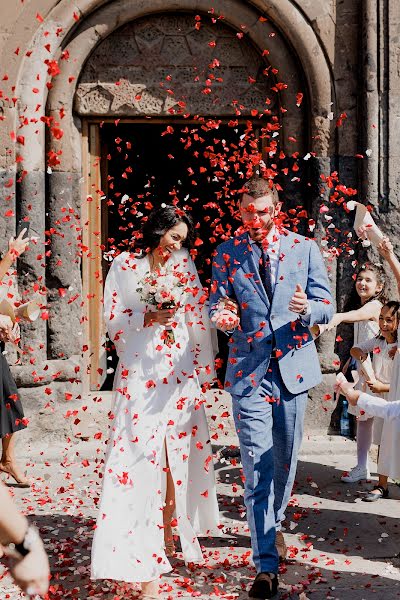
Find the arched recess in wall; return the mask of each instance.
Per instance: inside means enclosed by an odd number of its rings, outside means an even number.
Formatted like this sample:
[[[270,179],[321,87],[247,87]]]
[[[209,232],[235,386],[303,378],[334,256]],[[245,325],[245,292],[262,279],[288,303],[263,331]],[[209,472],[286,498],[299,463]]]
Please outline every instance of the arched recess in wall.
[[[94,12],[73,34],[64,49],[73,59],[64,64],[62,76],[56,79],[47,104],[47,113],[57,118],[61,106],[65,113],[63,127],[67,134],[56,148],[62,151],[64,145],[74,139],[78,143],[76,128],[72,119],[74,98],[76,113],[82,116],[98,115],[139,116],[146,114],[166,117],[175,112],[173,99],[159,88],[164,72],[175,72],[174,85],[188,101],[185,110],[189,114],[218,115],[234,114],[233,106],[226,110],[227,98],[243,100],[246,109],[241,114],[250,114],[250,109],[255,107],[262,111],[265,100],[261,96],[276,83],[284,83],[278,93],[271,91],[268,96],[276,107],[278,96],[285,109],[282,122],[284,128],[281,136],[288,151],[308,149],[312,125],[306,106],[309,94],[297,56],[284,37],[272,24],[258,21],[259,14],[239,1],[230,2],[230,16],[212,26],[205,24],[200,31],[195,31],[195,14],[201,14],[201,2],[183,26],[183,11],[190,9],[192,2],[180,3],[180,13],[151,12],[151,2],[146,7],[146,17],[142,16],[143,11],[123,0],[119,0]],[[221,69],[229,78],[224,77],[224,83],[212,85],[213,93],[209,96],[200,93],[203,82],[194,83],[194,72],[190,73],[190,68],[198,67],[202,71],[214,56],[221,58]],[[256,74],[253,67],[263,64],[270,70],[269,82],[258,80],[256,85],[250,84],[248,78]],[[64,152],[63,171],[79,169],[78,153]],[[295,91],[303,91],[305,99],[301,108],[295,106]],[[166,31],[177,18],[186,32]],[[165,53],[157,55],[159,43],[163,44],[170,56],[165,59]],[[220,40],[214,50],[207,45],[219,36]],[[219,89],[223,91],[225,107],[217,97]],[[129,96],[139,96],[141,100],[125,101]],[[297,146],[288,142],[289,136],[298,140]],[[72,82],[78,82],[75,97]],[[239,43],[236,33],[245,37]],[[262,57],[268,46],[270,55]],[[121,39],[127,42],[124,49],[121,45]],[[235,52],[241,55],[238,62]],[[227,93],[230,84],[234,89]],[[168,2],[163,6],[168,10]],[[254,53],[251,58],[246,53]],[[275,76],[272,69],[278,70]]]

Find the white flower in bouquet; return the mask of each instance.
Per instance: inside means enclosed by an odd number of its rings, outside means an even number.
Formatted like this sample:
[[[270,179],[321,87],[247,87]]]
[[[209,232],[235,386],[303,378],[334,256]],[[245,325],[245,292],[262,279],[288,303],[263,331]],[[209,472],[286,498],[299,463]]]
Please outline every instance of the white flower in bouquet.
[[[167,286],[161,285],[163,286],[159,287],[155,293],[154,297],[157,304],[169,304],[175,306],[178,302],[178,298],[174,291]]]
[[[157,285],[156,287],[155,282],[153,279],[149,281],[144,281],[143,286],[141,289],[142,300],[143,299],[154,297],[157,291]]]

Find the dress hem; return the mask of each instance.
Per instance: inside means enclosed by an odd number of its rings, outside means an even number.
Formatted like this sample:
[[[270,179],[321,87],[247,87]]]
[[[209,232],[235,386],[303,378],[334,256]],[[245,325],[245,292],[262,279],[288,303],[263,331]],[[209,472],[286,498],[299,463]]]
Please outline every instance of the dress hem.
[[[9,431],[1,431],[0,435],[0,439],[3,439],[4,437],[12,435],[17,432],[25,430],[27,427],[26,425],[22,425],[20,426],[16,426],[16,427]]]
[[[145,582],[152,581],[160,577],[164,574],[172,571],[174,567],[170,566],[165,568],[165,570],[161,570],[156,574],[150,574],[147,576],[142,575],[137,578],[124,576],[123,577],[117,576],[113,576],[110,574],[107,576],[96,575],[90,574],[90,581],[98,581],[103,580],[116,581],[126,583],[140,583]]]

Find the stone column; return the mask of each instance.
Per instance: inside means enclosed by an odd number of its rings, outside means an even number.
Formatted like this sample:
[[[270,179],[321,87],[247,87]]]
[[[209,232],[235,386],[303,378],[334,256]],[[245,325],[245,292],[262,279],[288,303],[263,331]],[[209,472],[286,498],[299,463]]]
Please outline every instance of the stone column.
[[[15,183],[16,177],[15,168],[5,167],[0,169],[0,196],[2,200],[2,209],[0,212],[0,252],[2,255],[8,250],[8,241],[11,236],[15,235],[15,226],[16,222],[15,215],[16,208],[15,191]]]
[[[387,21],[388,25],[388,33],[386,42],[388,46],[388,113],[387,117],[388,121],[388,152],[387,156],[388,166],[388,205],[392,209],[399,210],[400,204],[400,149],[399,145],[400,135],[400,8],[397,0],[389,0]],[[396,235],[397,241],[399,238],[399,230],[397,227]]]
[[[400,182],[399,169],[400,153],[398,140],[400,136],[400,18],[398,2],[394,0],[383,1],[363,0],[363,74],[364,78],[362,128],[362,139],[363,151],[367,150],[372,154],[363,161],[363,178],[361,183],[362,199],[373,205],[376,211],[380,226],[393,242],[398,256],[400,252],[399,238],[400,228],[396,213],[400,207]],[[388,296],[394,298],[398,296],[397,288],[390,270],[384,262],[389,284],[386,291]],[[381,260],[372,247],[368,253],[373,259]]]
[[[8,241],[10,237],[15,235],[16,221],[16,172],[14,166],[8,167],[9,157],[5,157],[1,160],[0,175],[0,197],[2,200],[2,209],[0,212],[0,255],[4,256],[8,249]],[[4,277],[0,285],[0,298],[3,298],[9,291],[16,294],[16,278],[14,274],[12,277]],[[16,347],[12,344],[8,344],[7,349],[8,355],[7,359],[11,362],[16,361]],[[15,263],[10,271],[16,272],[16,267]]]
[[[362,135],[360,141],[362,145],[361,151],[364,155],[367,150],[370,156],[366,155],[363,162],[363,175],[360,186],[361,196],[361,201],[366,201],[377,206],[378,201],[379,183],[378,185],[379,175],[380,147],[379,140],[381,128],[385,126],[381,120],[382,116],[379,109],[378,68],[378,5],[377,0],[363,0],[362,9],[362,62],[363,70],[362,74],[363,90],[363,117],[360,122]]]
[[[379,201],[380,217],[380,224],[394,245],[397,255],[400,256],[400,221],[398,216],[400,207],[400,173],[399,169],[400,157],[399,141],[400,136],[400,18],[398,2],[389,0],[386,5],[386,12],[380,10],[380,29],[381,33],[380,49],[381,57],[379,79],[382,87],[380,112],[381,116],[380,155]],[[386,268],[390,283],[387,293],[389,298],[398,299],[397,287],[390,269]]]
[[[49,245],[50,255],[48,259],[46,275],[50,307],[51,307],[48,325],[48,359],[68,358],[82,353],[82,285],[80,249],[81,235],[81,191],[80,187],[82,174],[81,163],[81,137],[77,125],[72,116],[68,115],[60,124],[63,129],[63,138],[59,141],[55,139],[49,139],[49,146],[56,151],[61,150],[59,165],[54,166],[48,176],[48,227],[50,231]],[[59,115],[56,110],[50,113],[56,120]]]
[[[336,331],[326,332],[316,340],[323,377],[321,384],[309,390],[309,399],[305,422],[305,432],[319,430],[325,433],[329,431],[332,411],[334,407],[334,403],[325,401],[326,395],[333,396],[333,390],[337,367],[336,363],[337,357],[334,352]],[[328,192],[324,187],[320,176],[330,174],[331,168],[331,162],[330,157],[319,156],[309,160],[309,180],[311,184],[310,192],[311,198],[311,205],[310,216],[316,221],[315,240],[318,245],[325,260],[331,285],[331,290],[335,302],[336,294],[337,260],[331,256],[325,256],[329,252],[324,245],[326,234],[325,228],[327,223],[322,220],[320,210],[322,204],[329,205]]]
[[[373,0],[364,0],[362,7],[362,23],[363,99],[363,116],[361,123],[363,153],[367,150],[370,155],[364,159],[363,178],[361,183],[362,199],[373,205],[382,213],[388,212],[391,204],[396,204],[400,197],[398,171],[398,162],[400,158],[398,143],[400,132],[400,112],[398,99],[400,91],[400,19],[398,2],[394,1],[385,2]]]
[[[78,240],[81,235],[80,226],[80,173],[54,171],[48,177],[48,191],[49,197],[48,224],[51,232],[49,248],[51,253],[48,260],[46,275],[50,313],[48,328],[48,359],[68,358],[73,355],[80,354],[82,350],[82,334],[81,315],[82,289]]]
[[[25,174],[19,173],[17,177],[18,218],[27,218],[30,222],[30,236],[36,236],[36,241],[31,244],[29,250],[22,255],[18,262],[18,280],[21,291],[28,291],[33,294],[36,285],[44,290],[46,284],[45,275],[46,252],[45,243],[45,196],[46,192],[45,185],[45,172],[39,171],[30,171]],[[32,324],[25,324],[21,325],[23,345],[26,352],[22,357],[22,362],[28,362],[33,356],[36,362],[46,360],[47,321],[41,318]],[[47,298],[43,295],[43,305]]]

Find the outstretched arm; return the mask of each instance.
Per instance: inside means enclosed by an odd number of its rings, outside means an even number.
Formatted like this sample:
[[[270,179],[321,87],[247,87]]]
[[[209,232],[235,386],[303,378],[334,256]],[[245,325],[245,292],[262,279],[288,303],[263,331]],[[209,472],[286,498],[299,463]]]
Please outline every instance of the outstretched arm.
[[[10,238],[9,243],[9,249],[0,262],[0,281],[1,281],[15,260],[25,251],[28,246],[29,242],[29,238],[26,238],[25,235],[27,230],[23,229],[17,238]]]
[[[388,402],[382,398],[363,393],[359,397],[357,405],[371,416],[376,416],[388,419],[400,419],[400,401]]]
[[[386,400],[354,389],[354,384],[347,381],[342,373],[338,373],[336,380],[335,391],[340,391],[347,399],[352,406],[357,406],[370,415],[380,417],[386,419],[400,418],[400,401],[387,402]]]
[[[321,254],[315,242],[311,242],[310,247],[309,267],[308,274],[307,286],[305,291],[309,305],[309,309],[306,315],[301,317],[304,324],[310,327],[316,324],[321,324],[328,323],[332,317],[334,312],[333,301],[328,278],[324,262]]]
[[[340,313],[336,313],[333,317],[329,323],[328,329],[330,330],[342,323],[353,323],[362,321],[375,320],[377,323],[379,319],[380,309],[379,304],[370,302],[356,310]]]

